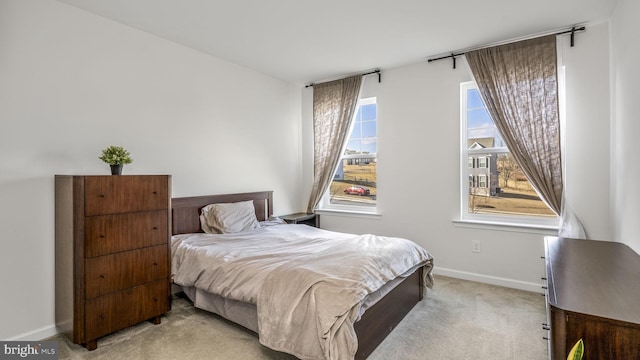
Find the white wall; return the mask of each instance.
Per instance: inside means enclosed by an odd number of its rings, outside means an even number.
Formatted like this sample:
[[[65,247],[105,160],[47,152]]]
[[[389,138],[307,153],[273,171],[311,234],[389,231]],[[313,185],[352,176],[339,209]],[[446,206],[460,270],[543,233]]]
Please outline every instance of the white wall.
[[[0,247],[0,339],[39,339],[54,334],[54,174],[109,174],[108,166],[97,159],[102,149],[111,144],[124,146],[131,151],[134,162],[123,169],[125,174],[167,173],[173,175],[173,196],[181,196],[265,190],[275,190],[275,212],[284,213],[301,210],[301,152],[300,91],[297,87],[51,0],[0,0],[0,153],[4,154],[0,163],[0,227],[3,237]]]
[[[458,217],[460,198],[459,189],[460,83],[471,79],[464,59],[458,59],[458,67],[453,71],[451,61],[427,62],[391,69],[383,69],[382,83],[378,84],[375,77],[368,78],[364,90],[366,96],[377,96],[379,125],[378,186],[379,192],[378,205],[382,213],[380,220],[332,215],[321,215],[321,227],[333,230],[407,237],[422,245],[433,254],[437,271],[445,274],[532,290],[540,289],[540,277],[544,275],[543,251],[543,236],[539,234],[455,226],[452,220]],[[562,48],[569,86],[567,90],[568,162],[568,184],[574,208],[583,221],[592,238],[611,238],[609,218],[608,128],[609,101],[608,23],[590,26],[585,33],[577,35],[576,47],[570,49],[567,38]],[[309,130],[312,119],[310,90],[306,88],[303,92],[303,118],[308,124],[302,129]],[[471,240],[480,240],[482,253],[471,253]],[[306,144],[303,153],[309,163],[313,157]]]
[[[638,157],[638,136],[640,132],[640,123],[638,103],[640,96],[640,48],[639,44],[640,30],[637,26],[637,21],[640,17],[640,2],[633,0],[619,0],[613,16],[612,57],[613,118],[612,127],[612,151],[611,156],[612,168],[613,220],[615,224],[615,240],[625,243],[640,254],[640,188],[639,184],[640,174],[640,161]]]
[[[587,31],[575,35],[575,46],[571,48],[569,35],[562,36],[559,52],[565,68],[566,86],[566,130],[565,138],[566,184],[565,193],[570,205],[584,225],[588,238],[600,240],[614,240],[610,218],[610,104],[609,50],[609,21],[587,25]]]

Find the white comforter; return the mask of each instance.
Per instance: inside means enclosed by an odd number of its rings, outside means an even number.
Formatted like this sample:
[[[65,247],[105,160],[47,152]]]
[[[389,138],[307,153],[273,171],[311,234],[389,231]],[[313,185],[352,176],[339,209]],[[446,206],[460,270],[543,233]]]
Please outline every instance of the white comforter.
[[[432,257],[427,251],[407,239],[337,233],[302,225],[283,225],[265,227],[236,234],[213,235],[200,233],[175,235],[172,239],[172,263],[173,281],[178,285],[195,287],[229,298],[257,305],[260,343],[273,349],[290,353],[302,359],[353,359],[357,349],[357,341],[353,327],[354,322],[359,320],[361,303],[365,297],[396,277],[409,274],[419,266],[427,265],[424,284],[431,286]]]

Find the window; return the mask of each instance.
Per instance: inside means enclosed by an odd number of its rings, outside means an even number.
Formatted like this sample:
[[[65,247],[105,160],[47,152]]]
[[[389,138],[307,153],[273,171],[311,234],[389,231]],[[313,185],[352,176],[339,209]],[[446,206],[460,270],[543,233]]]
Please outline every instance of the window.
[[[461,218],[468,220],[490,221],[547,225],[556,224],[556,216],[538,196],[509,152],[491,118],[481,98],[477,88],[473,82],[461,83],[461,168],[462,172],[461,191]]]
[[[479,175],[479,183],[478,187],[483,188],[487,188],[487,176],[485,175]]]
[[[368,212],[375,211],[377,195],[377,109],[376,98],[366,98],[359,101],[350,136],[327,194],[324,196],[323,208],[363,211]]]

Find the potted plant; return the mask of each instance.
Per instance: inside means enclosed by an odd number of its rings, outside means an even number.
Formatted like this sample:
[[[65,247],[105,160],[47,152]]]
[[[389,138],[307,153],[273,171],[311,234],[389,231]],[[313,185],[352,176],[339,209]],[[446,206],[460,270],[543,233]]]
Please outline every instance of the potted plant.
[[[112,175],[121,175],[123,165],[131,163],[132,159],[129,152],[120,146],[110,146],[102,151],[102,155],[98,158],[110,165]]]

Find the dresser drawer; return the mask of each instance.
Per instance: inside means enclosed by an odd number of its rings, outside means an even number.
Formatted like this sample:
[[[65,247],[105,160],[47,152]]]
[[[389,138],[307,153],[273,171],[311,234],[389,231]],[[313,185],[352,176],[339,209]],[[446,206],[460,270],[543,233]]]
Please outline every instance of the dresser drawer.
[[[168,176],[92,176],[85,179],[85,215],[88,216],[131,212],[153,210],[166,209],[170,200],[168,193]]]
[[[87,301],[86,303],[85,326],[85,340],[89,341],[118,330],[165,313],[168,309],[169,302],[168,295],[168,281],[165,279]]]
[[[169,266],[168,249],[166,244],[152,247],[145,251],[135,251],[134,256],[133,265],[131,271],[133,286],[138,285],[164,278],[164,279],[168,279],[167,275],[170,271]]]
[[[155,245],[162,244],[166,244],[168,240],[168,210],[160,210],[158,211],[141,212],[122,214],[95,216],[86,218],[86,228],[85,232],[86,236],[86,257],[92,257]]]
[[[135,305],[133,308],[134,312],[133,317],[135,323],[150,319],[156,316],[166,313],[170,308],[170,301],[169,280],[163,279],[149,284],[149,285],[137,287],[133,289],[133,297]]]
[[[85,290],[87,299],[94,298],[159,279],[167,279],[168,267],[168,250],[166,244],[124,252],[108,255],[86,259],[86,286]]]

